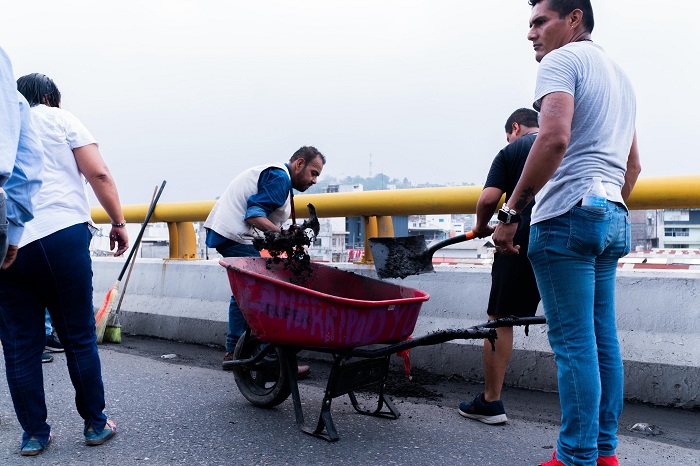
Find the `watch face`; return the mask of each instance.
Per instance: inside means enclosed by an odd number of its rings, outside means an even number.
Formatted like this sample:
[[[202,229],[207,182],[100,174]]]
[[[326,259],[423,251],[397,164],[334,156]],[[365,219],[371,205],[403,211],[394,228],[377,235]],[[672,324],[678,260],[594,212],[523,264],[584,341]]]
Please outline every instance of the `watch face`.
[[[500,222],[507,223],[505,224],[510,223],[510,215],[509,215],[505,212],[503,210],[499,210],[498,213],[497,218]]]

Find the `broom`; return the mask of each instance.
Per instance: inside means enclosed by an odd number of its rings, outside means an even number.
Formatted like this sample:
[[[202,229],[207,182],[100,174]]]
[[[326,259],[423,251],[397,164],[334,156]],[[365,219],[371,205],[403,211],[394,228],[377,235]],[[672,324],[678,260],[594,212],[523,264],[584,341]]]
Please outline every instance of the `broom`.
[[[116,310],[112,310],[109,315],[104,333],[103,341],[113,343],[121,343],[121,328],[119,314],[122,302],[124,298],[128,283],[138,254],[136,252],[131,260],[128,273],[124,282],[119,301],[116,307]],[[158,188],[158,186],[155,186],[151,202],[151,205],[153,205]],[[133,246],[138,250],[140,244]]]
[[[102,343],[107,323],[108,317],[115,302],[118,293],[118,289],[122,278],[140,242],[146,227],[155,208],[157,202],[167,182],[164,180],[159,190],[148,211],[144,222],[142,225],[134,244],[114,286],[109,290],[102,305],[98,311],[95,318],[96,324],[96,328],[97,344]]]

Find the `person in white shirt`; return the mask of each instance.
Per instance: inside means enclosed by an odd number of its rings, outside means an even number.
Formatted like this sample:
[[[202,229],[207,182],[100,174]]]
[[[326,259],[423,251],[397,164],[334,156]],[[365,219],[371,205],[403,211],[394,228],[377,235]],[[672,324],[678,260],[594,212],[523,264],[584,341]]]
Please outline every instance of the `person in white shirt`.
[[[31,105],[32,122],[43,143],[45,165],[42,186],[35,198],[34,218],[26,223],[15,262],[5,270],[0,271],[0,336],[2,340],[8,384],[18,420],[23,430],[20,455],[31,456],[41,453],[51,442],[51,428],[47,421],[41,360],[46,341],[44,329],[45,309],[49,311],[57,333],[64,346],[69,373],[76,393],[75,399],[77,410],[84,421],[83,433],[87,445],[100,445],[116,434],[116,425],[104,415],[105,401],[100,360],[97,348],[92,293],[92,272],[89,246],[93,229],[86,189],[86,181],[111,219],[110,246],[119,256],[127,250],[129,243],[116,185],[92,135],[75,116],[61,108],[61,95],[53,80],[42,74],[34,73],[17,79],[17,87]]]

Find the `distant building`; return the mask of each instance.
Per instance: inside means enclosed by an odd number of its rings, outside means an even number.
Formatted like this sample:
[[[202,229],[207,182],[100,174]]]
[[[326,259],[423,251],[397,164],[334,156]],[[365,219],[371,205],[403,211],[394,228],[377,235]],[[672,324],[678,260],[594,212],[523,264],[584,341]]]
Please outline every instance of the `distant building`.
[[[700,209],[682,209],[678,210],[669,210],[657,211],[657,230],[660,241],[659,248],[676,249],[696,249],[700,248]]]
[[[169,247],[169,231],[167,223],[154,223],[148,225],[145,230],[141,242],[141,249],[139,255],[140,257],[151,258],[163,258],[168,257],[170,252]],[[130,238],[133,242],[136,238],[135,236]],[[198,221],[195,226],[196,227],[200,226]]]
[[[137,257],[144,258],[164,258],[169,256],[169,232],[167,223],[160,222],[147,224],[142,237]],[[110,241],[108,236],[111,229],[108,225],[98,225],[98,230],[94,235],[90,245],[90,251],[93,256],[113,256],[114,252],[109,250]],[[128,255],[135,242],[141,227],[141,224],[127,223],[126,227],[129,238],[130,247],[124,254],[124,258]]]
[[[408,236],[416,236],[421,235],[425,237],[426,241],[432,241],[445,239],[451,236],[452,228],[452,216],[448,214],[442,215],[412,215],[408,217]]]
[[[337,218],[323,218],[319,219],[320,225],[319,233],[309,247],[308,252],[312,260],[316,261],[331,262],[348,262],[348,252],[346,248],[346,238],[347,232],[345,229],[345,217]]]
[[[634,210],[630,211],[631,233],[631,251],[640,251],[649,250],[659,246],[659,240],[656,229],[656,210]]]
[[[637,252],[646,250],[659,249],[700,249],[700,209],[670,209],[668,210],[657,210],[635,211],[630,212],[631,225],[632,249]]]

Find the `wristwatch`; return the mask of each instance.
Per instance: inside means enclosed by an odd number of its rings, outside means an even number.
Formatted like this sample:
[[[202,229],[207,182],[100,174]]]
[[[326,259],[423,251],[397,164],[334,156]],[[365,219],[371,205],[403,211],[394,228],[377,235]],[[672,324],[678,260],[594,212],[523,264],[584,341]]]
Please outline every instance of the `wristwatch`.
[[[506,224],[517,223],[521,221],[521,216],[515,210],[511,209],[504,203],[502,207],[498,212],[497,217],[498,221]]]

